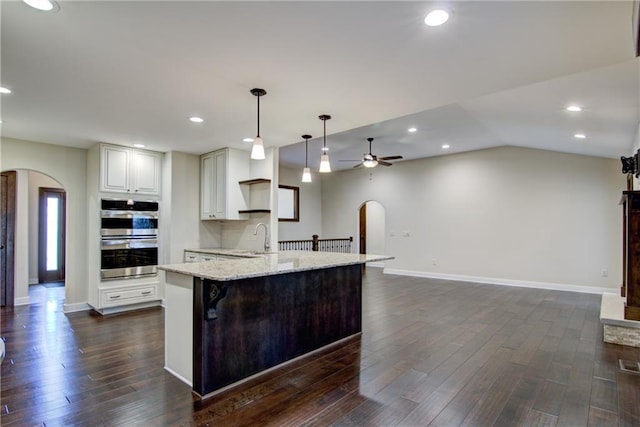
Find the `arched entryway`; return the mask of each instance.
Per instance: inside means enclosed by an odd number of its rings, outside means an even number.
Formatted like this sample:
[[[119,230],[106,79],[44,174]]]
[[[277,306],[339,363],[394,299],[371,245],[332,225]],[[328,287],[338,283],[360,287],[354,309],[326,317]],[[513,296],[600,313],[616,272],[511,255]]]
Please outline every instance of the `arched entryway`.
[[[18,169],[16,170],[3,172],[2,210],[2,269],[1,273],[4,303],[8,305],[29,303],[29,285],[42,284],[49,286],[64,286],[66,262],[66,193],[61,183],[55,179],[37,171]]]
[[[381,254],[385,254],[385,231],[386,227],[385,220],[386,212],[384,206],[377,201],[365,201],[359,208],[358,213],[358,252],[362,254],[364,253]]]

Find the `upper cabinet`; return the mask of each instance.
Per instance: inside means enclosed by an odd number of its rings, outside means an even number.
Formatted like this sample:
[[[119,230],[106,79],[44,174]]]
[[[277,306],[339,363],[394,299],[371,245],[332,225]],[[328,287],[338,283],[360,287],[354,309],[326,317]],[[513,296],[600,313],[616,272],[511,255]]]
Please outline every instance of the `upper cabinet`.
[[[201,156],[201,220],[235,220],[248,219],[248,215],[240,212],[247,209],[247,200],[246,189],[238,183],[249,178],[250,172],[250,166],[249,153],[244,151],[231,148],[225,148]]]
[[[150,195],[160,195],[161,185],[161,176],[162,154],[157,152],[133,149],[125,147],[101,144],[100,149],[100,191],[122,193]]]

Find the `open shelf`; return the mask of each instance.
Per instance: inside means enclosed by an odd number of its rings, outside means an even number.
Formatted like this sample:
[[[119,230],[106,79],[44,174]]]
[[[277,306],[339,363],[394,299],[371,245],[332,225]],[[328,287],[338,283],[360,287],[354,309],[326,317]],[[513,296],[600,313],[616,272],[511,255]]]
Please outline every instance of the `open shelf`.
[[[265,183],[269,183],[272,181],[269,179],[259,178],[257,179],[253,179],[249,180],[239,181],[239,184],[244,185],[249,185]]]
[[[272,211],[269,209],[251,209],[247,210],[241,210],[237,211],[241,214],[254,213],[269,213]]]

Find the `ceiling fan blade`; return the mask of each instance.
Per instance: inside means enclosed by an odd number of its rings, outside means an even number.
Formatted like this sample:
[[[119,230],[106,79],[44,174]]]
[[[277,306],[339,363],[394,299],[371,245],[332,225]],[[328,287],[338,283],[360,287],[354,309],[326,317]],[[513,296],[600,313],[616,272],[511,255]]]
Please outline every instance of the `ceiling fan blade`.
[[[379,160],[394,160],[403,159],[403,156],[399,155],[394,155],[396,156],[390,156],[379,158]]]
[[[355,160],[356,159],[341,159],[338,161],[347,162],[360,162],[363,160],[359,159]]]
[[[352,168],[359,168],[363,166],[363,164],[361,163],[359,163]]]
[[[392,163],[389,163],[384,161],[378,160],[378,165],[388,166],[392,166]]]

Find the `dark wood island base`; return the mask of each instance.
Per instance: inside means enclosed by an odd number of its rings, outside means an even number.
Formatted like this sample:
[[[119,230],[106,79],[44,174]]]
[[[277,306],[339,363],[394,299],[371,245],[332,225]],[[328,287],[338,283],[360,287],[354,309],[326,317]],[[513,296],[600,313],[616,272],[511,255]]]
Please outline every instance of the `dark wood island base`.
[[[320,348],[360,333],[362,313],[362,267],[360,264],[227,281],[222,281],[194,278],[193,343],[193,391],[199,395],[204,396]]]
[[[362,268],[365,263],[393,259],[383,255],[296,251],[284,251],[262,256],[239,259],[165,265],[158,267],[163,273],[165,304],[165,369],[191,386],[194,393],[203,398],[220,392],[256,376],[330,346],[345,345],[360,336],[362,329]]]

